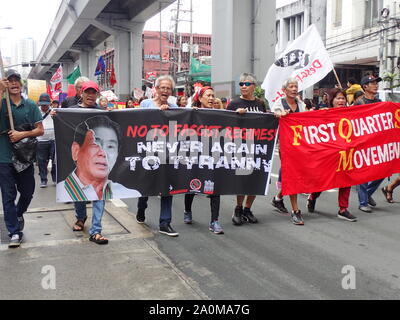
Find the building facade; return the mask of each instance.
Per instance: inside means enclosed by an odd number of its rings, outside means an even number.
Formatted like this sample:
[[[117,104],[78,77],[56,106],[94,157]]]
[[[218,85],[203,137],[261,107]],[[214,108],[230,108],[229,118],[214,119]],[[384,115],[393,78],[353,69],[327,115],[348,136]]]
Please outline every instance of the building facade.
[[[178,87],[181,87],[181,82],[184,82],[186,78],[183,76],[190,70],[190,48],[191,38],[190,33],[179,33],[175,35],[168,32],[162,32],[160,38],[160,32],[154,31],[143,31],[143,76],[144,82],[152,83],[157,76],[164,74],[174,75],[178,82]],[[203,62],[210,61],[211,51],[211,34],[193,34],[193,57]],[[180,77],[184,81],[178,81]]]
[[[328,0],[327,7],[327,38],[326,45],[340,78],[344,83],[351,77],[359,81],[363,75],[368,73],[373,74],[379,74],[383,76],[388,72],[396,72],[396,68],[400,54],[399,48],[400,30],[400,12],[399,7],[400,1],[388,0]],[[383,82],[382,86],[387,86]]]
[[[14,53],[12,58],[12,65],[15,65],[23,63],[34,61],[36,58],[36,41],[32,38],[24,38],[16,41],[14,49]],[[23,79],[27,78],[30,71],[30,68],[19,66],[14,67],[21,75]]]

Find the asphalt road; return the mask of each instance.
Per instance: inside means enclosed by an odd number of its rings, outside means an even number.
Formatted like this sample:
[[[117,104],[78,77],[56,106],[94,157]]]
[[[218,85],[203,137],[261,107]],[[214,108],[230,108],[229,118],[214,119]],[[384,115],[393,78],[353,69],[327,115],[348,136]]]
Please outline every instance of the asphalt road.
[[[8,287],[15,291],[8,291],[7,297],[23,298],[139,299],[190,299],[201,297],[230,300],[245,299],[400,299],[400,257],[398,248],[400,219],[400,202],[388,205],[379,189],[374,198],[379,205],[372,214],[364,213],[357,209],[357,194],[352,190],[350,201],[350,211],[358,217],[358,221],[351,223],[337,218],[337,191],[324,192],[318,200],[315,214],[306,213],[306,195],[299,195],[299,204],[304,213],[305,226],[294,226],[289,217],[280,214],[269,204],[275,189],[275,177],[270,188],[270,196],[257,197],[252,210],[259,220],[259,224],[236,226],[232,225],[231,218],[235,202],[235,196],[222,196],[220,220],[225,231],[225,235],[215,235],[208,230],[210,215],[209,199],[204,196],[196,196],[193,206],[194,225],[184,225],[183,220],[183,195],[175,196],[173,203],[173,227],[181,234],[175,239],[158,233],[159,201],[157,197],[150,198],[145,222],[154,234],[144,240],[135,231],[131,236],[117,235],[124,230],[120,221],[103,221],[106,228],[105,235],[115,234],[107,247],[99,247],[87,241],[79,242],[62,217],[57,218],[49,213],[42,216],[50,220],[41,222],[35,218],[38,214],[28,214],[26,244],[16,251],[0,250],[1,270],[14,278],[18,276],[23,286],[17,287],[5,278],[1,281],[4,289]],[[49,263],[54,264],[58,271],[57,290],[52,293],[35,290],[40,284],[40,267]],[[37,189],[30,208],[51,207],[55,205],[55,188]],[[124,200],[128,205],[132,221],[136,210],[136,199]],[[40,244],[34,241],[53,236],[58,242]],[[343,289],[342,282],[354,285],[355,289]],[[355,275],[352,282],[347,281],[351,267]],[[400,200],[399,191],[394,194],[395,200]],[[14,264],[14,269],[4,270]],[[289,201],[285,198],[286,205],[289,209]]]
[[[200,289],[212,299],[400,299],[400,258],[399,249],[400,203],[387,204],[379,188],[374,197],[378,204],[372,213],[359,212],[356,190],[352,188],[350,199],[350,211],[359,218],[357,222],[348,222],[337,218],[337,190],[325,191],[318,200],[315,213],[308,213],[306,207],[306,195],[299,195],[299,202],[305,221],[305,226],[295,226],[290,221],[290,217],[279,214],[271,204],[272,195],[276,190],[274,177],[270,189],[270,196],[257,197],[252,210],[259,220],[259,224],[235,226],[230,222],[235,203],[235,196],[221,196],[220,221],[225,231],[225,235],[216,235],[207,230],[210,217],[209,199],[203,196],[196,196],[193,206],[194,223],[188,226],[183,223],[184,200],[182,195],[174,197],[172,226],[180,233],[179,237],[173,238],[159,234],[155,234],[155,241],[162,252],[188,277],[198,283]],[[147,225],[156,232],[158,227],[160,201],[156,196],[149,200],[146,219]],[[131,212],[136,212],[136,199],[125,200]],[[286,208],[290,207],[289,198],[285,198]],[[394,196],[398,201],[400,197],[398,192]]]

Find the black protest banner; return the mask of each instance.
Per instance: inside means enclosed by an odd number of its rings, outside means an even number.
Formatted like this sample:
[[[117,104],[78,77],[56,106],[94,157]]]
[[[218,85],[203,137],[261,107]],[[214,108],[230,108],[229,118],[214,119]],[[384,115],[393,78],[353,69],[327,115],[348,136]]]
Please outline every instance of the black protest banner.
[[[155,109],[132,109],[112,111],[77,109],[63,109],[58,111],[54,118],[57,160],[57,202],[136,197],[141,196],[170,195],[182,193],[198,193],[222,195],[233,195],[242,194],[263,195],[267,194],[278,122],[272,114],[248,113],[241,115],[231,111],[198,109],[174,109],[163,111]]]

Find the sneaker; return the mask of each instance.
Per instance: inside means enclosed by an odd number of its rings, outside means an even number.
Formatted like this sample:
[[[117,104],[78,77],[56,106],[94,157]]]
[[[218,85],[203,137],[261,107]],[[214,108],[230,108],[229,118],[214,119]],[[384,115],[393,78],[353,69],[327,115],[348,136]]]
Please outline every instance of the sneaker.
[[[275,197],[274,197],[271,202],[272,205],[276,208],[282,213],[288,213],[288,211],[285,207],[284,204],[283,199],[279,200],[276,200]]]
[[[232,220],[233,224],[238,226],[243,224],[244,220],[243,222],[243,208],[241,207],[236,206],[234,213],[232,217]]]
[[[377,203],[375,201],[372,197],[371,195],[368,199],[368,204],[373,207],[376,207]]]
[[[162,226],[159,227],[159,233],[169,235],[167,236],[176,237],[180,234],[174,230],[170,225],[169,223],[168,225]]]
[[[40,187],[41,188],[46,188],[47,186],[47,182],[41,182]]]
[[[299,210],[295,211],[292,211],[291,215],[291,219],[293,223],[293,224],[298,225],[304,225],[304,223],[301,213],[301,211]]]
[[[185,210],[184,215],[184,223],[187,224],[192,224],[192,212],[186,212]]]
[[[139,209],[136,215],[136,222],[140,224],[143,224],[145,221],[145,212],[146,211],[142,210]]]
[[[359,210],[363,211],[364,212],[370,213],[372,212],[371,208],[367,205],[365,206],[359,206]]]
[[[219,221],[215,221],[211,223],[210,222],[209,229],[209,230],[216,234],[224,234],[224,232],[221,225],[220,225]]]
[[[339,211],[337,216],[341,219],[347,220],[348,221],[353,222],[357,221],[357,217],[353,216],[347,209],[346,211],[342,212]]]
[[[244,208],[243,213],[243,219],[250,223],[256,223],[258,222],[257,218],[253,215],[252,210],[251,212],[249,208]]]
[[[316,199],[312,200],[308,198],[307,201],[307,205],[308,211],[309,213],[313,213],[315,211]]]
[[[17,217],[17,218],[19,225],[19,230],[22,231],[23,231],[24,227],[24,219],[22,215],[21,217]]]
[[[17,234],[15,234],[11,237],[8,248],[15,248],[19,247],[22,241],[22,237],[21,237]]]

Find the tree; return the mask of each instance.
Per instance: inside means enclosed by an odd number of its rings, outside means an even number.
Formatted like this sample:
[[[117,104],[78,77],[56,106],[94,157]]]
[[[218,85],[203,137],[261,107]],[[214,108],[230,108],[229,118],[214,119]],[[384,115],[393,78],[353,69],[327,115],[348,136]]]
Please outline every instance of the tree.
[[[389,83],[389,88],[392,92],[393,94],[393,89],[399,87],[400,87],[400,83],[395,84],[396,81],[400,81],[400,74],[398,73],[393,73],[387,72],[383,75],[383,79],[384,81]]]

